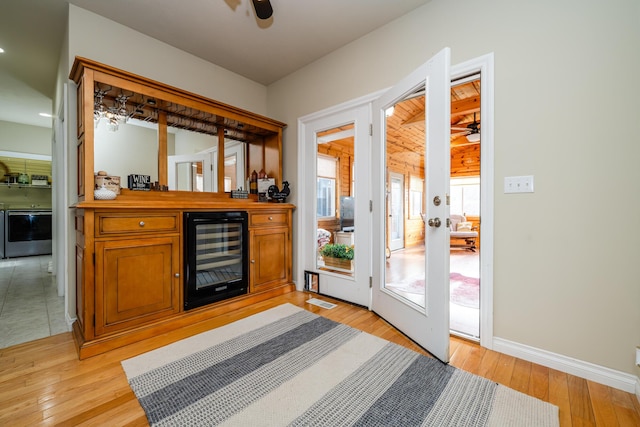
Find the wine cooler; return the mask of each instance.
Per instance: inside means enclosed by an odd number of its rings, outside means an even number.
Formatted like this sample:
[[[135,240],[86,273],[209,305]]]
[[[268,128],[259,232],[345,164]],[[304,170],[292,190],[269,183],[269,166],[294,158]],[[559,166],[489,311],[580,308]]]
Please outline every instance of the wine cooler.
[[[248,271],[248,217],[246,212],[185,212],[184,216],[185,238],[184,246],[185,262],[185,279],[184,308],[187,310],[247,293],[249,284]]]

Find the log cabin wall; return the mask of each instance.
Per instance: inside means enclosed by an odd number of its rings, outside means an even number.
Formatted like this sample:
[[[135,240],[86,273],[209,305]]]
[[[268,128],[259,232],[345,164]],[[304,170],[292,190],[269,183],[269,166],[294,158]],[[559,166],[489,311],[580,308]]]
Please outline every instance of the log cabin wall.
[[[404,235],[405,247],[410,247],[424,243],[425,227],[423,220],[419,217],[415,218],[410,216],[409,195],[409,184],[412,176],[424,180],[425,176],[424,164],[420,155],[406,156],[402,159],[397,159],[397,156],[387,155],[387,165],[389,173],[395,173],[403,176],[405,185],[403,195],[404,219]]]
[[[352,174],[354,158],[354,143],[353,138],[348,138],[347,141],[339,141],[318,145],[318,153],[324,155],[338,159],[338,178],[337,187],[338,191],[336,203],[336,213],[335,218],[318,220],[318,227],[330,231],[332,234],[331,241],[334,242],[334,233],[340,230],[340,221],[339,217],[340,207],[340,196],[352,196],[351,189]]]
[[[451,178],[460,177],[471,177],[480,175],[480,144],[473,144],[473,145],[451,146]]]
[[[469,145],[453,146],[451,149],[451,177],[471,177],[480,176],[480,144]],[[480,218],[477,216],[467,216],[467,221],[472,222],[473,228],[477,230],[479,234],[476,244],[480,248]]]
[[[387,155],[387,161],[388,171],[399,174],[404,176],[405,187],[403,197],[404,210],[405,214],[404,220],[405,240],[405,246],[409,247],[424,243],[425,225],[421,218],[411,218],[409,215],[409,183],[412,176],[417,177],[424,180],[425,176],[424,165],[420,156],[410,156],[406,153],[400,159],[398,155]],[[451,149],[451,177],[468,177],[480,175],[480,144],[471,145],[453,146]],[[479,217],[468,217],[467,219],[479,230]],[[477,242],[479,245],[479,238]]]
[[[409,216],[410,211],[409,200],[409,185],[412,176],[424,180],[425,174],[423,155],[410,151],[410,147],[415,146],[413,142],[399,140],[405,138],[424,141],[424,135],[423,130],[414,128],[394,135],[393,141],[396,145],[393,149],[387,151],[387,171],[403,175],[405,184],[403,202],[405,215],[404,220],[405,246],[410,247],[424,243],[425,227],[424,223],[420,217],[414,218]],[[333,242],[333,233],[340,230],[339,211],[340,213],[339,197],[352,195],[351,190],[352,170],[354,158],[354,145],[351,137],[349,142],[339,141],[318,145],[318,153],[338,159],[339,176],[337,186],[339,193],[336,202],[336,217],[318,221],[318,228],[322,228],[331,232]],[[480,144],[451,146],[451,177],[467,177],[480,175]],[[468,219],[479,231],[479,217],[469,217]]]

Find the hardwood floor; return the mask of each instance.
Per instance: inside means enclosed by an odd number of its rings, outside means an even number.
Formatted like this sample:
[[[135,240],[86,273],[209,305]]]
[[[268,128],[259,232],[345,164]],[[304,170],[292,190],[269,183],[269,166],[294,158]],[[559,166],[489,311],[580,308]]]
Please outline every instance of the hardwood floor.
[[[144,426],[148,424],[144,414],[128,385],[120,361],[175,341],[219,326],[284,303],[288,302],[336,321],[344,323],[425,354],[428,354],[372,312],[327,297],[322,299],[336,303],[338,307],[328,310],[304,303],[312,294],[293,292],[191,326],[81,361],[78,359],[71,334],[65,333],[0,350],[0,425],[23,426],[47,425],[70,426]],[[640,426],[640,404],[634,395],[512,357],[481,348],[477,344],[451,337],[451,365],[484,377],[559,406],[561,426]]]

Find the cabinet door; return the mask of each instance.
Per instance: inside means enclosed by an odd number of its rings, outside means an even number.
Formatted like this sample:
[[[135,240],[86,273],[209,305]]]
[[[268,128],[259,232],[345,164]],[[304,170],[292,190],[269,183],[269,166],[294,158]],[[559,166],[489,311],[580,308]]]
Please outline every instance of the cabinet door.
[[[132,327],[179,312],[179,295],[180,279],[174,275],[179,274],[179,236],[130,240],[96,242],[96,314],[95,325],[96,335],[111,333]]]
[[[289,227],[270,227],[268,228],[259,228],[251,231],[251,262],[250,266],[251,272],[251,277],[250,292],[257,292],[288,283],[291,276],[291,257]]]

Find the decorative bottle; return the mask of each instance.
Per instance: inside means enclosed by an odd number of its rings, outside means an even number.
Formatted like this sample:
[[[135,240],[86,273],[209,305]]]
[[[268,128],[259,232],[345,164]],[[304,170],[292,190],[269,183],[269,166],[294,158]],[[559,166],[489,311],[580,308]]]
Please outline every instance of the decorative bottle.
[[[257,194],[258,192],[257,182],[258,180],[258,175],[257,173],[254,169],[251,174],[250,181],[250,194]]]

